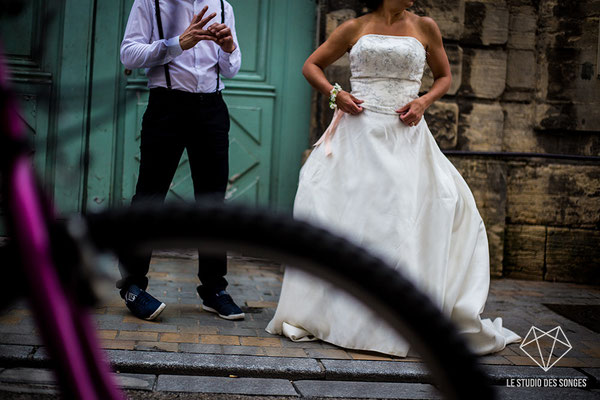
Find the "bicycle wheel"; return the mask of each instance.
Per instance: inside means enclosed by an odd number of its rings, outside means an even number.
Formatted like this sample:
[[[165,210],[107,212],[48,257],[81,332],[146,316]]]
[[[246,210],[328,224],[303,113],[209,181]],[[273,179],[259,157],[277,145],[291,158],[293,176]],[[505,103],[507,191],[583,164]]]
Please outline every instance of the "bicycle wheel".
[[[211,252],[232,250],[257,253],[296,267],[320,277],[351,293],[375,311],[415,347],[424,360],[438,389],[449,399],[493,399],[494,393],[490,381],[465,341],[451,322],[413,283],[379,259],[358,246],[321,228],[284,216],[253,208],[208,202],[192,204],[173,204],[162,206],[148,204],[91,214],[86,217],[91,240],[101,250],[114,251],[117,256],[131,252],[133,248],[149,245],[188,246]]]

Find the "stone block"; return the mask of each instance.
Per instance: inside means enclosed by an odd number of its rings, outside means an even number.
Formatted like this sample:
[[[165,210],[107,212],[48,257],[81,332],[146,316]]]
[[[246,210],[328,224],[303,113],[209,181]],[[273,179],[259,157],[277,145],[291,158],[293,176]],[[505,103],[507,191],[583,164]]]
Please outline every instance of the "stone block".
[[[502,100],[505,101],[511,101],[525,103],[531,103],[535,97],[533,92],[529,90],[523,90],[511,89],[513,90],[508,90],[503,93]]]
[[[344,22],[351,19],[356,17],[356,12],[351,9],[340,9],[327,13],[326,18],[326,38],[328,38],[335,29]]]
[[[452,149],[456,147],[457,143],[458,117],[459,113],[459,109],[457,104],[453,102],[437,101],[428,108],[425,113],[425,118],[429,127],[439,146],[443,149]]]
[[[475,198],[478,209],[484,221],[488,238],[490,257],[490,271],[493,276],[501,276],[503,263],[506,197],[506,165],[503,161],[467,158],[455,156],[450,158],[469,186]]]
[[[600,82],[597,78],[598,32],[598,18],[586,11],[592,2],[545,2],[540,5],[537,45],[538,63],[537,97],[542,101],[550,101],[554,104],[545,104],[540,120],[553,127],[543,129],[561,129],[591,131],[598,131],[598,112],[594,112],[600,105]]]
[[[348,360],[331,360],[325,359],[320,361],[325,369],[325,376],[327,380],[343,379],[357,381],[382,382],[408,382],[417,383],[430,382],[431,378],[424,364],[420,363],[411,363],[380,361]]]
[[[463,71],[462,84],[458,94],[466,96],[472,96],[487,99],[495,99],[502,95],[505,89],[506,84],[507,62],[507,52],[501,49],[464,49],[463,62]]]
[[[462,36],[465,20],[465,0],[418,0],[410,9],[419,15],[425,15],[434,19],[438,25],[444,39],[458,40]]]
[[[508,52],[507,70],[506,83],[509,89],[522,89],[531,90],[535,89],[536,81],[536,58],[533,51],[510,49]]]
[[[561,132],[552,132],[536,131],[535,136],[539,141],[539,145],[543,152],[555,154],[568,154],[586,156],[600,156],[600,136],[595,132],[577,132],[576,134]]]
[[[288,380],[280,379],[235,378],[223,377],[196,376],[160,375],[157,381],[156,390],[160,392],[204,393],[225,394],[236,394],[248,396],[292,396],[289,398],[298,397],[293,385]]]
[[[546,233],[546,226],[515,225],[506,225],[504,249],[504,275],[511,278],[522,279],[542,280],[544,273],[544,264]]]
[[[448,59],[450,64],[452,80],[450,88],[446,94],[449,95],[455,95],[458,91],[461,85],[462,79],[462,69],[463,51],[461,47],[455,44],[446,43],[444,45]],[[429,90],[433,84],[434,80],[433,75],[428,65],[426,63],[422,81],[420,92],[425,92]]]
[[[295,382],[295,386],[301,394],[303,398],[314,398],[375,399],[435,399],[440,398],[440,393],[433,385],[416,383],[363,382],[333,381],[305,381],[301,380]]]
[[[461,41],[465,43],[480,45],[504,44],[508,41],[509,15],[509,11],[504,1],[496,1],[467,1],[465,5],[465,25]]]
[[[503,142],[502,150],[509,152],[536,152],[540,151],[538,144],[538,136],[533,128],[534,123],[535,107],[533,104],[510,103],[506,102],[501,104],[505,115],[504,121]]]
[[[510,7],[508,47],[514,49],[523,49],[534,50],[536,43],[537,17],[535,8],[530,6]]]
[[[584,283],[597,285],[600,284],[600,230],[587,230],[549,227],[546,254],[546,264],[547,272],[544,280],[554,281]]]
[[[462,150],[485,151],[500,151],[502,147],[504,124],[504,115],[502,107],[499,103],[486,104],[480,103],[464,102],[460,104],[460,114],[458,136],[458,148]]]
[[[507,185],[507,218],[509,223],[518,224],[563,226],[597,229],[600,224],[600,166],[596,165],[564,164],[555,164],[541,161],[536,163],[513,162],[509,163]]]
[[[570,101],[555,103],[538,103],[536,106],[535,125],[536,129],[542,130],[561,131],[584,131],[597,132],[600,126],[600,102],[596,103],[592,102],[588,103],[575,103]]]

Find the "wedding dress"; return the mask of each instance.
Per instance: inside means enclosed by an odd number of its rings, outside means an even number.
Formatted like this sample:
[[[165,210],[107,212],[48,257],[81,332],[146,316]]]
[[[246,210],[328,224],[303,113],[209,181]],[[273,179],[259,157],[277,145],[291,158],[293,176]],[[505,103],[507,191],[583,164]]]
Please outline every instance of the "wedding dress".
[[[294,217],[318,224],[363,246],[412,279],[456,325],[476,354],[486,354],[502,350],[509,343],[520,341],[521,337],[502,326],[501,316],[493,320],[480,318],[488,295],[490,279],[488,244],[485,227],[470,189],[457,170],[439,149],[423,117],[415,127],[404,125],[395,110],[418,97],[427,51],[415,37],[368,34],[360,38],[350,51],[352,95],[362,100],[364,111],[355,116],[337,110],[332,123],[302,168],[294,206]],[[362,303],[339,289],[289,265],[285,271],[280,299],[276,312],[266,329],[271,334],[282,334],[295,341],[319,339],[349,349],[369,350],[404,357],[409,353],[409,344]]]

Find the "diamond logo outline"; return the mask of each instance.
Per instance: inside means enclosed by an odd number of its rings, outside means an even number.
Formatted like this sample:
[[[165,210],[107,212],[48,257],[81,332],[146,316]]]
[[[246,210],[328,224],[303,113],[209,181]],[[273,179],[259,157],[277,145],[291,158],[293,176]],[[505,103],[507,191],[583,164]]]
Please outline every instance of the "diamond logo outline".
[[[573,348],[564,332],[560,326],[558,326],[546,332],[534,326],[532,326],[523,340],[519,348],[541,368],[546,372],[550,369]],[[553,339],[552,347],[548,355],[548,360],[545,362],[539,340],[545,336],[547,336]],[[567,347],[566,351],[561,355],[550,365],[550,362],[557,342]],[[538,352],[541,363],[525,350],[524,347],[535,341],[536,343]],[[560,333],[565,340],[558,339]],[[532,340],[530,337],[532,335]]]

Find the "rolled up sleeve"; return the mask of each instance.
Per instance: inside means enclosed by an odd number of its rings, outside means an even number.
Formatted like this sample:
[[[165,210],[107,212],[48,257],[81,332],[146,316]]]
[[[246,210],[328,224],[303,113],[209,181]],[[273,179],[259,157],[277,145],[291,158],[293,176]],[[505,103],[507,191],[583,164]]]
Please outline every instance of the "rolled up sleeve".
[[[152,37],[154,10],[147,0],[135,0],[134,4],[128,19],[124,37],[120,49],[120,57],[121,61],[127,69],[148,68],[165,64],[182,54],[183,50],[179,43],[179,36],[167,39],[152,41]]]

